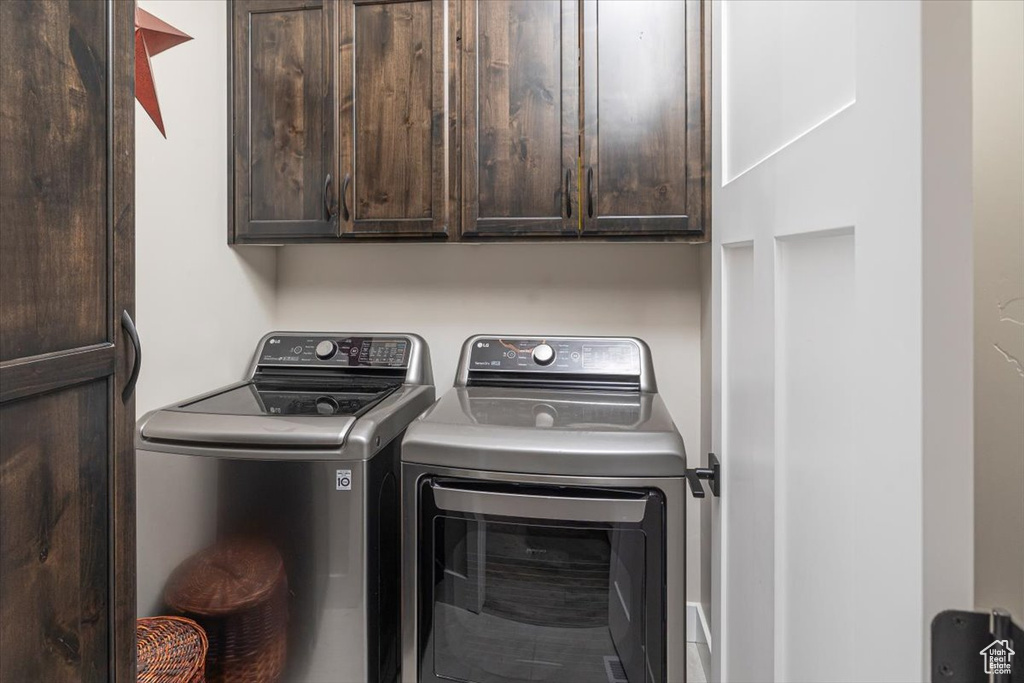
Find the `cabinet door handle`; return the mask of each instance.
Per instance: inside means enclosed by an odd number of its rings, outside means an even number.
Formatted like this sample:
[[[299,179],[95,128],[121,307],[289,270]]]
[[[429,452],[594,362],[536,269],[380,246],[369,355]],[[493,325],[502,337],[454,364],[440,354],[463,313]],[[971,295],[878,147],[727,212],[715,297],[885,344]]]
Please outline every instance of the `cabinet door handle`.
[[[330,193],[330,190],[332,182],[332,176],[329,172],[326,176],[323,191],[323,202],[328,222],[332,219],[334,215]]]
[[[122,392],[122,402],[126,404],[134,392],[141,368],[142,358],[141,345],[137,330],[130,315],[127,310],[122,310],[121,325],[132,344],[134,351],[134,360],[132,369],[128,380]]]
[[[565,194],[566,216],[568,218],[572,218],[571,187],[571,170],[567,170],[565,180]]]
[[[347,190],[350,183],[350,175],[346,173],[342,183],[341,192],[342,217],[345,222],[348,222],[350,218],[350,214],[347,203]]]
[[[592,166],[587,169],[587,210],[588,218],[593,218],[594,213],[593,202],[593,170]]]

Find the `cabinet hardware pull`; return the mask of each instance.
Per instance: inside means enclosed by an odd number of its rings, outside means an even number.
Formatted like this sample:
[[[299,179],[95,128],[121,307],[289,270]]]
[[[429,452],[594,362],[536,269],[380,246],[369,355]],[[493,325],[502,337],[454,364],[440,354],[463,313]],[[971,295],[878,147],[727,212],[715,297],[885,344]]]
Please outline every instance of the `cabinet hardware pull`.
[[[592,190],[593,180],[593,168],[588,166],[587,177],[587,208],[588,218],[593,218],[594,213],[593,202],[593,194]]]
[[[565,196],[566,214],[567,218],[572,218],[571,187],[571,170],[566,170],[565,189]]]
[[[132,369],[128,380],[122,392],[122,402],[126,404],[134,392],[141,368],[142,358],[141,345],[137,330],[130,315],[127,310],[123,310],[121,318],[121,326],[127,334],[132,344],[134,351],[134,360]]]
[[[342,182],[341,193],[342,215],[344,221],[348,222],[350,218],[350,215],[347,203],[347,191],[350,181],[350,176],[347,172]]]
[[[332,203],[330,193],[330,189],[332,181],[332,176],[329,172],[326,176],[323,191],[323,199],[327,220],[329,221],[333,218],[334,214],[332,210]]]

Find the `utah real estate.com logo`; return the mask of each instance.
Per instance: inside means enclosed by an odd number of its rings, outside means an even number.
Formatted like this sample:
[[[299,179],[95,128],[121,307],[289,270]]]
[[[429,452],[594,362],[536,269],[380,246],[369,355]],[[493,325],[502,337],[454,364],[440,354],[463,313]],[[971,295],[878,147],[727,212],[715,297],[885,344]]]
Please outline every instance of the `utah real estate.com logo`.
[[[986,674],[994,674],[998,675],[1002,674],[1009,675],[1012,671],[1012,659],[1016,652],[1010,648],[1009,640],[995,640],[979,652],[984,659],[984,670]]]

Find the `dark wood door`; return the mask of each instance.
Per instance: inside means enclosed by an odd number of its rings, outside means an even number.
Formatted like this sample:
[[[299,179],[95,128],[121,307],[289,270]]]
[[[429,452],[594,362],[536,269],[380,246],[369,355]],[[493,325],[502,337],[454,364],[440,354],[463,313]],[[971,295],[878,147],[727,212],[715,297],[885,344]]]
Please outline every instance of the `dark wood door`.
[[[529,235],[576,236],[579,229],[579,123],[578,4],[576,0],[470,0],[462,4],[461,28],[462,108],[462,232],[464,236],[511,236]]]
[[[706,1],[665,2],[658,0],[586,0],[582,1],[584,108],[582,201],[584,235],[649,236],[700,235],[707,225],[706,209],[710,195],[709,168],[708,90],[710,6]]]
[[[134,401],[122,394],[137,358],[122,329],[122,315],[134,313],[134,38],[134,3],[55,0],[4,0],[0,5],[0,307],[0,681],[135,681]]]
[[[339,230],[336,212],[337,184],[333,79],[334,46],[332,25],[335,3],[327,0],[236,0],[228,6],[231,42],[231,119],[233,194],[229,218],[229,241],[238,242],[337,236]]]
[[[445,238],[452,223],[455,194],[451,138],[454,130],[454,68],[445,68],[453,51],[445,50],[446,3],[442,0],[420,0],[389,2],[378,0],[341,0],[339,4],[339,113],[341,149],[340,218],[343,234],[350,236]]]

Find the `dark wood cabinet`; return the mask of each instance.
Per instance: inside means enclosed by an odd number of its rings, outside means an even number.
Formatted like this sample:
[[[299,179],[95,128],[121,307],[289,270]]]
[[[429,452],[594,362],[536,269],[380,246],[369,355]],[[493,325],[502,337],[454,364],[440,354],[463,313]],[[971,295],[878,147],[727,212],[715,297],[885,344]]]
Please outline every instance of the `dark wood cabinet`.
[[[645,236],[702,235],[707,223],[705,215],[710,193],[710,142],[707,118],[708,44],[705,35],[710,19],[704,2],[693,0],[667,2],[660,0],[586,0],[582,1],[584,114],[582,155],[584,167],[583,190],[583,235]]]
[[[341,145],[340,156],[340,217],[343,233],[350,236],[445,237],[451,224],[455,195],[448,171],[454,164],[447,112],[454,103],[454,90],[448,80],[455,76],[446,63],[450,52],[445,46],[446,4],[443,0],[384,1],[341,0],[339,23],[339,117]]]
[[[462,148],[462,233],[468,237],[561,236],[576,237],[579,224],[578,152],[579,148],[579,67],[575,47],[579,32],[577,0],[493,0],[462,3],[461,30],[462,97],[461,126]]]
[[[517,238],[534,236],[706,240],[710,213],[709,49],[710,7],[706,0],[535,0],[464,0],[461,13],[462,131],[462,236],[466,238]]]
[[[228,241],[244,243],[361,239],[504,240],[537,238],[658,239],[706,240],[710,222],[710,0],[234,0],[230,7],[232,43],[233,211]]]
[[[0,87],[4,93],[0,121],[0,438],[0,681],[135,681],[134,401],[124,391],[137,358],[129,339],[134,301],[134,5],[116,0],[101,2],[6,0],[0,3]]]
[[[335,59],[333,21],[335,3],[328,0],[238,0],[229,6],[231,110],[229,114],[232,144],[230,159],[231,195],[229,238],[237,243],[337,236],[339,228],[334,200],[337,178],[337,151],[335,141],[335,89],[331,86]]]

